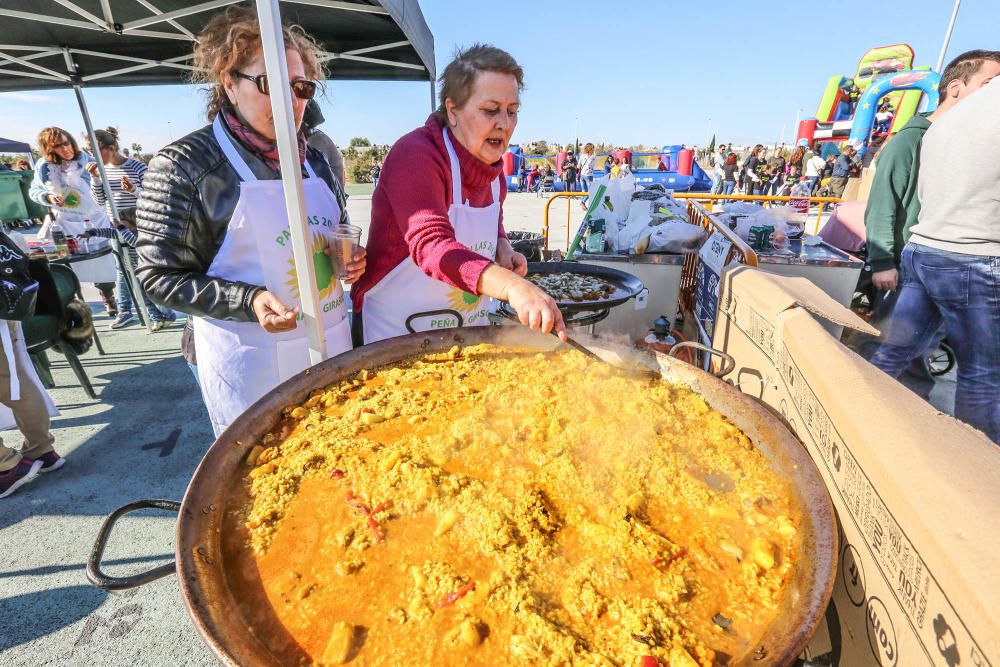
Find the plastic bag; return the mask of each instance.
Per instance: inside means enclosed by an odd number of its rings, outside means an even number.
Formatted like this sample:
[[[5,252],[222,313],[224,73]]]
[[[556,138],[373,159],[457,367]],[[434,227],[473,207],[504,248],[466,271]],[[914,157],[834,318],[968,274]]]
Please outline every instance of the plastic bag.
[[[749,215],[737,217],[735,231],[744,241],[750,241],[750,231],[752,227],[770,226],[774,228],[774,248],[779,249],[784,248],[793,233],[792,226],[788,224],[788,214],[791,210],[784,207],[765,209],[761,208]],[[801,233],[801,227],[795,228]]]
[[[636,254],[653,253],[676,253],[695,252],[700,249],[707,238],[707,231],[702,226],[681,222],[669,222],[650,228],[649,234],[636,245]]]
[[[614,179],[605,176],[594,181],[590,188],[591,194],[595,193],[600,185],[605,185],[605,190],[603,199],[593,212],[591,219],[605,219],[607,243],[611,252],[617,252],[619,247],[619,235],[626,223],[630,214],[631,197],[635,190],[634,177],[629,177]]]
[[[611,243],[613,252],[627,252],[633,249],[646,232],[647,236],[652,218],[648,202],[641,200],[633,201],[628,211],[628,218],[615,234],[608,233],[608,238]]]

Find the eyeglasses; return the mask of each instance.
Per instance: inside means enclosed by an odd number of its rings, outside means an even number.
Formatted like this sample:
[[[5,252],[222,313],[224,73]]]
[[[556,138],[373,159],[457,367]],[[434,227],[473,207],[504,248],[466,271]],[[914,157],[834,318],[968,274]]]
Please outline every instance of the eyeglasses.
[[[290,86],[294,95],[300,99],[308,100],[314,97],[317,86],[316,82],[308,80],[297,80],[290,82]],[[253,82],[260,93],[265,95],[269,95],[269,86],[267,74],[261,74],[253,76],[244,73],[237,70],[232,70],[232,74],[236,76]]]
[[[66,141],[66,142],[57,143],[53,145],[54,150],[55,149],[59,149],[63,147],[73,146],[71,142]]]

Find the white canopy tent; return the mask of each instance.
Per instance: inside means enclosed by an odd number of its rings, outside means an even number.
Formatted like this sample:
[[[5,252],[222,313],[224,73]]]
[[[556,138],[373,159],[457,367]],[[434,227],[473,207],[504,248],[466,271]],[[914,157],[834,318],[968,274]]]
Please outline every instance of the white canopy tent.
[[[198,3],[182,0],[4,0],[0,13],[0,67],[0,91],[7,91],[73,87],[92,146],[97,144],[82,88],[86,87],[185,83],[194,69],[191,63],[195,36],[214,13],[241,0],[210,0]],[[260,20],[266,68],[270,81],[278,81],[270,97],[275,121],[282,176],[296,265],[307,269],[298,273],[304,323],[309,335],[311,360],[317,364],[325,355],[314,269],[307,248],[307,231],[301,174],[296,156],[294,127],[284,50],[281,46],[281,22],[299,24],[320,43],[329,79],[355,79],[429,81],[433,108],[435,73],[433,39],[416,0],[279,0],[255,0]],[[103,164],[98,161],[106,195],[117,218]],[[134,288],[139,287],[127,254],[122,252]],[[141,298],[135,304],[146,316]]]

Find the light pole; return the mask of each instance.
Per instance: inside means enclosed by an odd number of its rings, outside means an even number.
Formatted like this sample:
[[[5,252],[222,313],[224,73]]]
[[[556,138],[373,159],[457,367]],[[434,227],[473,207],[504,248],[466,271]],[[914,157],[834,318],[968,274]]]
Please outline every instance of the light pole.
[[[946,54],[953,31],[960,6],[962,0],[955,0],[955,3],[951,17],[939,57],[937,62],[936,71],[940,73],[943,67]]]

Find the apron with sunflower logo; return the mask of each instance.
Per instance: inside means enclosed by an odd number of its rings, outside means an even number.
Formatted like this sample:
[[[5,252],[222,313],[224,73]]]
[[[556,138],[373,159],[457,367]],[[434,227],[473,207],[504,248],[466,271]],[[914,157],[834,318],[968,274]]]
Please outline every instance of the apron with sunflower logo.
[[[268,333],[256,322],[235,322],[199,317],[193,320],[200,384],[216,436],[258,399],[280,383],[310,366],[307,335],[302,328],[280,333]],[[241,178],[240,197],[229,223],[224,241],[207,272],[212,277],[264,286],[289,308],[301,306],[282,180],[258,180],[238,152],[217,117],[213,126],[215,137],[229,161]],[[341,210],[334,194],[306,161],[305,166],[309,177],[302,181],[328,358],[352,348],[344,291],[335,278],[330,261],[324,250],[329,244],[329,235],[340,222]]]
[[[54,194],[59,194],[63,199],[64,205],[60,207],[50,207],[51,213],[68,238],[73,238],[83,234],[92,229],[111,228],[112,224],[105,208],[97,202],[93,195],[89,184],[84,177],[85,171],[84,162],[75,161],[59,165],[49,163],[48,170],[49,183]],[[117,278],[115,255],[109,254],[98,258],[74,262],[70,267],[82,283],[102,283],[115,282]],[[39,233],[40,237],[50,237],[49,228],[47,224]]]
[[[490,297],[474,295],[427,276],[408,255],[404,260],[365,294],[362,308],[364,339],[366,344],[412,332],[434,330],[459,326],[479,326],[488,325],[492,305]],[[452,201],[448,215],[458,241],[472,250],[491,260],[495,258],[500,216],[500,178],[492,183],[493,202],[489,206],[477,208],[462,200],[462,184],[459,160],[446,130],[442,129],[445,145],[449,154],[453,192]]]

